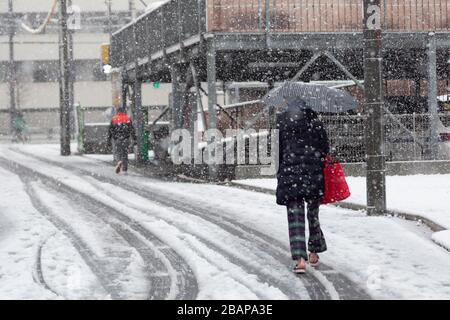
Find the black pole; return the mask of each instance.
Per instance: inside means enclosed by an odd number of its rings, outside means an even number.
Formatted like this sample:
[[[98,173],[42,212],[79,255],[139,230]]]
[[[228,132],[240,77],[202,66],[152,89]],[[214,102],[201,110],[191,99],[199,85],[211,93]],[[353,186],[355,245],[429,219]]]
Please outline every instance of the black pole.
[[[365,89],[365,112],[367,119],[365,135],[366,145],[367,175],[367,211],[369,215],[383,214],[386,210],[386,197],[385,166],[384,143],[384,99],[382,66],[383,68],[382,49],[381,3],[381,0],[364,0],[364,67]]]
[[[61,130],[60,134],[61,152],[61,156],[67,156],[71,154],[70,145],[70,90],[69,51],[69,39],[67,21],[67,0],[60,0],[60,30],[61,34],[60,55],[60,87],[60,93],[62,96],[60,100],[60,118]]]
[[[15,24],[15,17],[13,11],[13,4],[12,0],[8,0],[9,25],[9,57],[8,80],[9,84],[10,106],[10,134],[14,135],[13,123],[16,115],[16,83],[17,85],[16,73],[14,55],[14,46]]]

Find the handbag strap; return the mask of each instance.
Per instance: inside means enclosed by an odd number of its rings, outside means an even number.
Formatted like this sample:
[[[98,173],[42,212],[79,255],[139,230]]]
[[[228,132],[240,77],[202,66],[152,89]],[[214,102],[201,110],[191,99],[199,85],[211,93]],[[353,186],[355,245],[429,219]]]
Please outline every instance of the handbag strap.
[[[330,154],[327,154],[324,159],[324,163],[329,164],[333,164],[334,162]]]

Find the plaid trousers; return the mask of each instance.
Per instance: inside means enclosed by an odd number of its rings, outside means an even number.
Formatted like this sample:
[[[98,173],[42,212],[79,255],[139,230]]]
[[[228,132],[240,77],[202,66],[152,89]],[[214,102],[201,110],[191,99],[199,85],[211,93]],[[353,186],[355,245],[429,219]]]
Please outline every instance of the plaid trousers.
[[[327,251],[327,246],[323,233],[320,227],[319,216],[319,212],[320,200],[307,200],[309,201],[300,200],[298,201],[290,202],[287,207],[288,215],[289,235],[291,252],[293,260],[298,260],[301,258],[308,260],[307,248],[310,252],[317,253]],[[307,215],[309,230],[308,249],[306,245],[305,230],[305,209],[307,209]]]

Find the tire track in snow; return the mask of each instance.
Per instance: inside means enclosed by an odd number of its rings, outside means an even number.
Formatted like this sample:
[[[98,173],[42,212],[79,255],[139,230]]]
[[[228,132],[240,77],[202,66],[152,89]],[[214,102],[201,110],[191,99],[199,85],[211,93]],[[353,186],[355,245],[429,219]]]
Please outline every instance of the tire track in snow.
[[[100,266],[89,246],[77,234],[72,227],[67,224],[53,213],[52,212],[51,208],[47,207],[39,198],[35,191],[32,187],[29,180],[26,175],[20,174],[16,171],[11,170],[10,166],[4,164],[4,162],[0,159],[0,163],[4,168],[19,174],[20,179],[24,182],[25,190],[29,197],[33,206],[49,221],[68,238],[76,250],[77,250],[84,261],[99,281],[104,290],[110,295],[112,299],[120,299],[120,293],[115,286],[112,286],[108,276],[104,270]]]
[[[234,256],[225,252],[213,243],[209,241],[202,239],[202,243],[213,250],[213,251],[221,254],[232,263],[241,268],[243,263],[252,270],[244,270],[248,273],[253,273],[257,274],[258,273],[262,283],[265,279],[270,278],[279,283],[279,279],[268,272],[264,273],[259,272],[257,267],[250,266],[245,262],[243,262]],[[82,197],[76,202],[86,203],[87,198],[91,199],[95,202],[100,201],[90,197],[87,194],[81,193],[60,181],[56,179],[40,173],[26,167],[26,170],[32,171],[34,175],[37,175],[42,180],[46,182],[51,181],[57,186],[59,192],[66,191],[72,194],[78,194]],[[254,288],[250,281],[246,281],[246,279],[237,277],[229,273],[229,276],[254,293],[258,296],[259,299],[267,299],[268,297],[265,289],[258,290]],[[290,282],[291,297],[296,294],[295,287]],[[192,247],[190,248],[200,255],[203,255],[196,248]],[[115,210],[113,209],[108,209],[105,215],[111,214],[110,210]],[[179,281],[186,281],[186,277],[182,277]],[[108,196],[113,202],[114,196]],[[148,215],[147,213],[137,210],[142,214]],[[102,201],[102,206],[108,207]],[[141,232],[149,232],[146,230],[141,230]],[[170,251],[163,254],[169,255]],[[242,281],[247,282],[247,284],[242,284]],[[14,164],[22,167],[24,167],[20,164]],[[203,257],[211,263],[212,261]],[[275,289],[279,287],[274,284]],[[129,222],[133,224],[137,222]],[[221,271],[227,271],[223,269],[223,267]],[[220,270],[222,267],[218,266]],[[130,208],[129,204],[126,205]],[[182,299],[181,297],[176,299]]]
[[[123,180],[114,179],[90,170],[80,168],[70,164],[55,161],[20,150],[13,150],[16,152],[70,171],[75,171],[83,175],[86,175],[101,182],[112,184],[129,191],[137,194],[151,201],[170,208],[195,215],[219,226],[223,229],[234,235],[251,243],[256,244],[260,251],[266,252],[274,258],[283,261],[290,255],[284,244],[277,240],[267,235],[237,221],[222,215],[217,216],[207,209],[201,206],[194,206],[186,197],[184,201],[174,198],[173,195],[147,185],[137,188]],[[366,293],[364,289],[352,281],[343,274],[337,272],[327,265],[323,263],[316,269],[309,268],[310,272],[300,277],[304,283],[313,299],[362,299],[367,300],[372,298]],[[105,161],[98,160],[97,162],[105,163]]]
[[[13,161],[0,157],[0,165],[18,174],[21,178],[30,179],[30,176],[37,177],[56,192],[63,193],[77,204],[82,206],[107,223],[134,248],[138,251],[148,267],[152,266],[151,287],[149,298],[160,300],[165,299],[192,300],[197,296],[198,288],[196,280],[191,269],[179,255],[137,222],[113,208],[66,185],[55,179]],[[29,181],[26,181],[27,190],[34,206],[59,229],[64,231],[103,286],[113,299],[121,299],[120,290],[111,285],[111,282],[94,259],[95,255],[71,227],[56,216],[47,214],[51,210],[43,205],[30,186]]]
[[[193,235],[201,242],[216,253],[221,255],[227,260],[237,266],[244,269],[246,273],[256,275],[262,283],[266,283],[278,289],[291,299],[299,299],[304,298],[300,292],[303,288],[298,286],[298,283],[293,283],[287,279],[281,279],[272,273],[270,269],[267,269],[267,263],[271,255],[266,249],[271,246],[267,244],[264,247],[260,245],[256,246],[257,250],[255,254],[255,239],[249,240],[239,236],[225,229],[222,223],[208,221],[196,214],[187,211],[185,207],[176,207],[171,206],[171,209],[175,209],[174,213],[184,215],[187,213],[201,219],[205,222],[213,224],[212,228],[217,226],[232,236],[236,237],[240,240],[244,240],[245,244],[241,243],[247,251],[252,252],[256,257],[255,261],[264,261],[264,268],[253,265],[230,249],[224,247],[213,242],[203,235],[177,221],[177,219],[170,219],[152,209],[144,208],[135,204],[123,197],[122,201],[126,202],[127,206],[145,215],[152,215],[185,232]],[[104,186],[104,182],[92,181],[98,189],[101,189],[103,193],[112,198],[117,198],[117,193],[110,192],[111,186]],[[222,267],[206,256],[197,249],[190,245],[190,248],[202,257],[222,270]],[[314,297],[324,299],[320,295],[321,293],[316,290],[318,288],[310,288]],[[294,277],[289,271],[283,269],[284,276]],[[263,299],[267,299],[263,290],[257,294]],[[145,199],[149,203],[159,203],[147,198]],[[240,279],[230,275],[237,281],[241,281]],[[326,291],[321,294],[327,295]],[[274,262],[279,263],[280,259]],[[122,191],[126,189],[121,187]],[[253,287],[252,291],[256,291]],[[88,176],[88,178],[95,179]]]
[[[276,240],[262,233],[245,226],[238,222],[223,216],[216,217],[216,215],[202,207],[194,206],[187,201],[180,201],[165,193],[145,186],[145,190],[140,189],[128,184],[123,181],[112,179],[94,172],[76,167],[68,164],[64,164],[50,160],[21,151],[13,151],[24,155],[70,171],[85,175],[100,182],[107,183],[114,185],[136,194],[154,203],[196,216],[218,226],[227,232],[240,239],[244,240],[248,243],[247,248],[254,251],[256,247],[260,256],[259,261],[263,261],[267,260],[266,254],[278,261],[285,261],[288,256],[287,250],[282,248],[285,246]],[[274,287],[279,289],[292,299],[299,299],[304,298],[299,293],[298,288],[292,283],[292,279],[281,279],[263,268],[259,268],[252,265],[246,261],[224,250],[206,239],[202,239],[202,242],[229,259],[233,263],[245,268],[248,273],[257,275],[261,282],[266,282]],[[333,288],[333,284],[327,281],[325,277],[320,277],[316,276],[312,273],[308,273],[300,278],[307,290],[311,298],[316,300],[339,299],[337,291],[327,290],[327,288]],[[111,193],[102,186],[97,185],[112,197]],[[129,203],[135,209],[142,212],[142,210]],[[285,272],[294,277],[287,268]]]
[[[43,273],[42,266],[42,250],[45,245],[49,239],[55,235],[55,233],[53,233],[45,239],[39,242],[36,252],[36,258],[33,267],[32,275],[34,282],[56,295],[58,297],[63,297],[63,296],[51,287],[46,281]]]

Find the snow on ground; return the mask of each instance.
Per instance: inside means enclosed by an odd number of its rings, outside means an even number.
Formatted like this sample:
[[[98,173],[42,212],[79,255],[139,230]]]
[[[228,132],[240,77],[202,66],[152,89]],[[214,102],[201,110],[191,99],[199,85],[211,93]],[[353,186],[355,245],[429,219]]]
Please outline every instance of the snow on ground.
[[[396,218],[388,217],[368,217],[364,213],[328,206],[321,208],[321,220],[329,250],[321,256],[321,260],[338,272],[345,274],[363,287],[376,298],[393,299],[450,299],[450,275],[447,270],[450,263],[450,253],[436,245],[415,226]],[[199,282],[201,299],[246,299],[265,298],[280,299],[284,298],[282,293],[250,276],[239,266],[228,260],[221,251],[232,253],[252,264],[261,265],[260,252],[252,252],[252,247],[216,226],[197,217],[169,208],[165,208],[137,195],[125,192],[117,186],[96,182],[92,179],[78,176],[66,170],[55,168],[16,154],[15,159],[42,172],[46,172],[83,192],[93,195],[100,201],[108,201],[137,220],[181,254],[194,270]],[[289,263],[287,225],[285,207],[276,206],[274,196],[218,185],[163,182],[132,174],[128,176],[116,177],[142,187],[167,193],[176,198],[200,205],[216,214],[239,222],[286,244],[286,261],[262,261],[281,279],[289,268],[278,268]],[[58,146],[25,146],[20,148],[51,160],[69,163],[114,177],[112,168],[87,157],[77,157],[63,158],[58,155]],[[348,179],[354,195],[350,202],[362,197],[363,191],[358,190],[358,179]],[[258,186],[265,187],[275,186],[273,180],[258,180]],[[420,176],[420,180],[415,183],[422,186],[435,180]],[[218,246],[220,253],[206,244],[205,239]],[[446,238],[447,234],[435,234],[434,238]],[[423,209],[428,202],[421,201]],[[2,154],[8,154],[8,150],[2,150]],[[251,185],[256,182],[246,181]]]
[[[61,299],[60,292],[53,292],[46,289],[44,285],[39,282],[37,271],[38,265],[38,255],[39,247],[45,243],[41,253],[47,257],[51,251],[58,251],[62,253],[61,257],[70,262],[72,271],[81,272],[85,275],[84,279],[94,279],[89,275],[89,271],[82,261],[73,251],[71,244],[64,240],[55,227],[36,211],[25,192],[23,184],[17,176],[1,168],[0,173],[2,180],[0,191],[2,198],[0,205],[0,299]],[[64,273],[56,275],[57,274],[46,273],[45,281],[57,283],[60,289],[70,283],[71,274]],[[92,286],[96,283],[80,283],[75,298],[86,298],[85,285]],[[53,256],[52,263],[44,264],[50,268],[64,268],[57,256]],[[62,241],[46,241],[53,236]]]
[[[56,293],[62,297],[73,300],[85,299],[91,297],[99,299],[108,299],[108,296],[96,278],[85,264],[77,263],[77,261],[82,261],[82,258],[67,238],[60,233],[56,233],[48,238],[43,244],[41,261],[43,274],[49,287]]]
[[[422,216],[427,218],[449,229],[450,229],[450,204],[448,199],[450,199],[450,174],[444,174],[440,175],[422,175],[400,176],[386,176],[387,190],[387,207],[391,209]],[[366,181],[364,177],[347,177],[347,181],[349,185],[352,196],[343,202],[346,202],[366,205]],[[277,182],[276,179],[247,179],[245,180],[235,180],[236,183],[268,189],[275,190]]]
[[[440,175],[422,175],[400,176],[386,176],[387,190],[387,205],[388,209],[395,210],[406,213],[417,215],[428,219],[450,230],[450,174],[442,174]],[[350,198],[343,202],[359,204],[366,205],[366,181],[364,177],[346,177],[352,194]],[[276,190],[277,179],[248,179],[234,181],[240,184],[267,189]],[[450,241],[440,241],[439,243],[450,250]]]
[[[432,235],[432,237],[433,241],[434,241],[440,245],[450,250],[450,230],[445,230],[443,231],[437,232]]]
[[[37,161],[18,154],[14,154],[14,159],[45,174],[49,172],[55,177],[79,191],[87,194],[102,202],[115,207],[141,223],[149,230],[161,239],[175,248],[190,264],[194,270],[200,287],[199,299],[287,299],[285,295],[277,289],[259,281],[236,265],[198,240],[199,236],[213,242],[219,230],[208,224],[209,228],[196,224],[196,220],[183,219],[183,215],[176,211],[158,206],[146,200],[132,194],[128,194],[123,190],[119,190],[115,193],[114,185],[106,185],[107,193],[99,192],[99,185],[90,185],[88,177],[82,177],[59,168],[47,167]],[[227,251],[243,251],[235,248],[241,244],[229,242]],[[299,281],[293,284],[298,287],[299,292],[303,291],[304,297],[308,297],[306,290]],[[283,274],[291,277],[294,282],[296,278],[290,273],[289,269],[285,269]],[[64,158],[70,161],[85,160],[79,157]],[[140,210],[151,210],[152,215],[145,214]],[[2,150],[4,155],[13,156],[6,150]],[[250,260],[243,253],[240,258]],[[48,149],[42,153],[48,157]],[[81,235],[83,230],[77,230]],[[62,159],[56,154],[55,158]],[[30,147],[35,150],[35,145]],[[112,169],[107,167],[108,172]]]
[[[362,283],[377,298],[429,298],[433,297],[450,298],[450,276],[445,280],[439,277],[433,278],[434,272],[446,272],[450,258],[450,254],[427,239],[405,227],[402,221],[394,218],[378,217],[368,217],[360,212],[324,206],[321,212],[321,219],[328,243],[329,251],[322,256],[323,261],[349,276],[358,283]],[[273,196],[220,186],[181,184],[173,185],[165,183],[147,182],[148,186],[161,188],[180,197],[188,195],[192,199],[219,211],[224,210],[233,218],[247,225],[251,225],[260,231],[288,243],[285,207],[275,206]],[[437,287],[442,288],[441,294],[435,291]]]
[[[75,203],[71,202],[63,196],[58,194],[53,194],[52,190],[47,189],[40,183],[32,183],[32,187],[42,202],[46,204],[50,214],[56,215],[71,229],[75,230],[80,238],[86,241],[86,247],[82,250],[90,250],[95,257],[95,260],[99,261],[104,265],[115,266],[116,270],[110,270],[111,273],[126,276],[115,279],[116,283],[120,284],[123,298],[132,299],[144,299],[147,295],[148,287],[140,280],[145,276],[143,262],[138,256],[135,250],[129,248],[127,243],[120,238],[113,229],[91,213],[79,207],[74,207]],[[63,292],[63,296],[70,299],[79,299],[79,296],[75,296],[69,292],[74,290],[77,292],[86,287],[77,282],[83,279],[80,275],[84,272],[68,263],[69,269],[66,265],[64,270],[55,272],[55,277],[59,274],[67,274],[69,283],[74,282],[77,286],[73,286]],[[95,286],[89,287],[89,283],[87,283],[87,291],[92,293],[92,297],[107,298],[104,291],[96,292]],[[63,257],[67,263],[67,260],[60,251],[54,250],[53,255],[54,258]],[[68,274],[70,270],[76,275]],[[97,288],[102,284],[96,283]],[[74,261],[74,259],[68,261]]]

